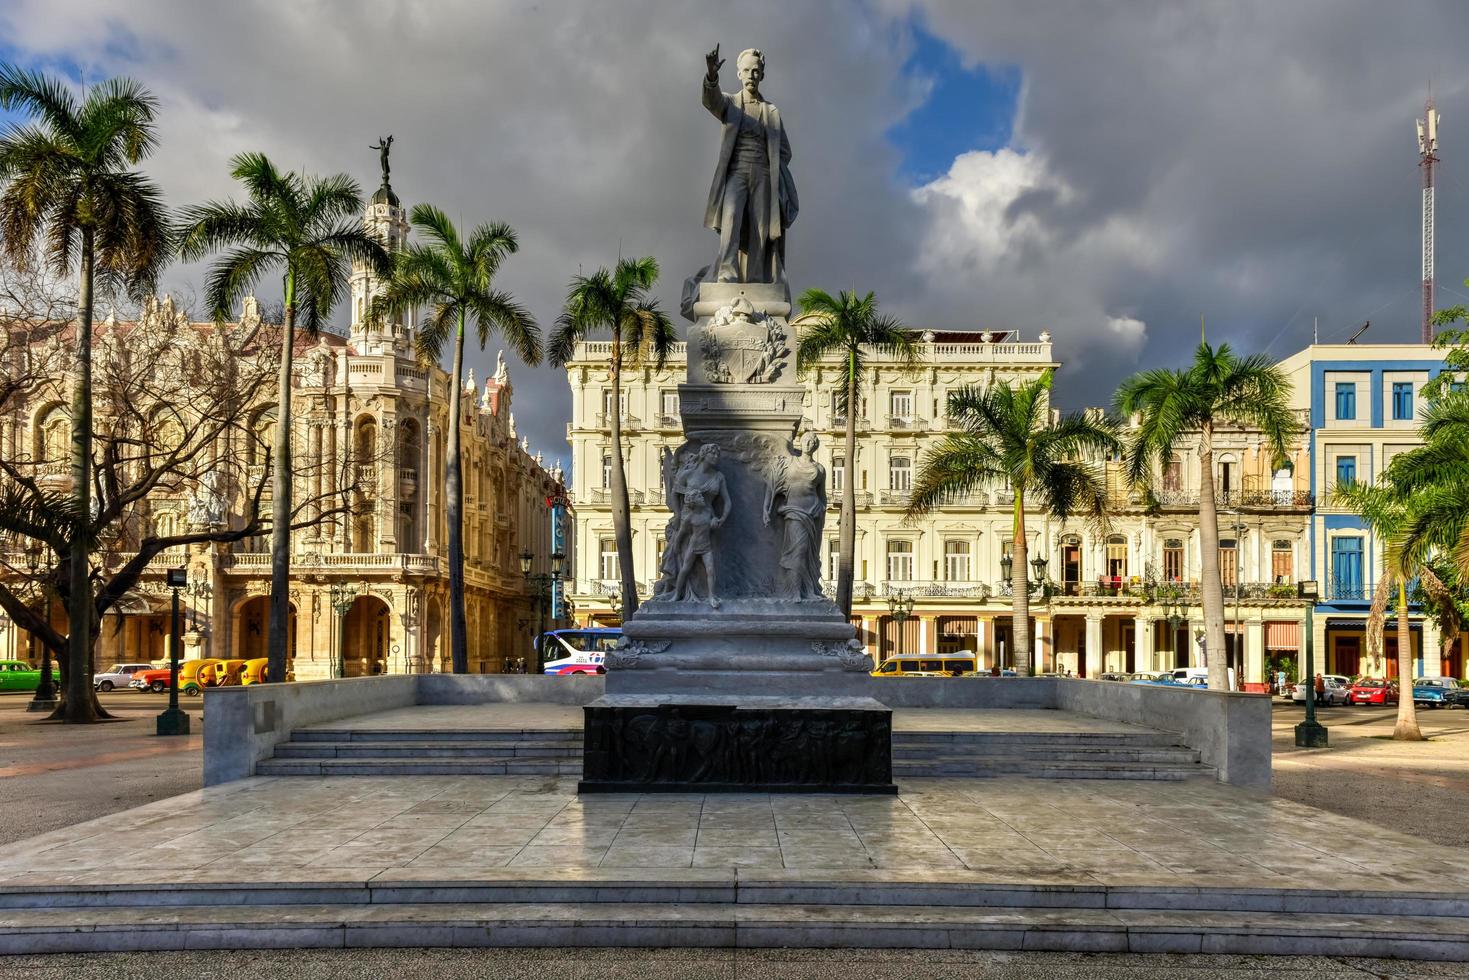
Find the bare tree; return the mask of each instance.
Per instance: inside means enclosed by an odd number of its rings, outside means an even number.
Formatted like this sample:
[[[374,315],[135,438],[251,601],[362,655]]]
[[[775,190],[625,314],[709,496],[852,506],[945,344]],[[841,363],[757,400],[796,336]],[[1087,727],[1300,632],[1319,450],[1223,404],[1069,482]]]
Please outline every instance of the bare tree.
[[[95,416],[90,514],[76,514],[67,457],[69,439],[67,345],[76,341],[71,320],[8,318],[0,358],[0,416],[33,418],[26,450],[0,455],[0,533],[11,545],[0,558],[0,608],[59,657],[65,657],[68,638],[51,625],[38,591],[68,602],[67,545],[79,528],[88,543],[88,574],[93,610],[89,648],[94,650],[105,614],[138,585],[154,558],[196,545],[237,542],[270,533],[271,437],[268,409],[275,404],[282,328],[248,315],[237,324],[194,324],[168,299],[147,303],[140,321],[99,323],[93,343]],[[374,461],[345,457],[291,460],[297,495],[291,512],[292,530],[347,520],[366,495],[359,483]],[[104,714],[93,697],[89,707],[63,706],[66,721],[93,721]],[[38,541],[46,556],[34,573],[23,558],[23,546]],[[33,295],[26,309],[35,309],[46,297]],[[91,662],[67,668],[87,671],[90,691]]]

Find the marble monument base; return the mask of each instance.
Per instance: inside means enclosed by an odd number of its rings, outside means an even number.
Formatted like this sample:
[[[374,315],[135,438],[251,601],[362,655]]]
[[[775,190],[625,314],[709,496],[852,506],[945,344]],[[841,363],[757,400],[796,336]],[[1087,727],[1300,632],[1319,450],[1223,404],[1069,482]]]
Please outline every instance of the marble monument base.
[[[740,792],[897,794],[891,771],[891,710],[870,698],[716,697],[668,695],[607,695],[585,706],[584,771],[578,793],[675,792]]]

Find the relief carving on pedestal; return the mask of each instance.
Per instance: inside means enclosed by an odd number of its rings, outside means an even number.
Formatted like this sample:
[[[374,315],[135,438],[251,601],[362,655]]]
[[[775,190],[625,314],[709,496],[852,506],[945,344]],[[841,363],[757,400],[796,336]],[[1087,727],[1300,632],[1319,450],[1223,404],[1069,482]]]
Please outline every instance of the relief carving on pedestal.
[[[757,312],[747,299],[739,297],[730,305],[719,309],[701,333],[700,344],[705,380],[715,384],[772,384],[779,376],[789,351],[781,321]]]
[[[855,638],[844,642],[836,641],[812,641],[812,649],[817,655],[836,658],[844,671],[865,672],[872,670],[872,662],[861,642]]]
[[[624,637],[606,657],[606,665],[608,669],[633,668],[638,666],[643,656],[665,652],[671,646],[669,641],[651,642],[631,639]]]

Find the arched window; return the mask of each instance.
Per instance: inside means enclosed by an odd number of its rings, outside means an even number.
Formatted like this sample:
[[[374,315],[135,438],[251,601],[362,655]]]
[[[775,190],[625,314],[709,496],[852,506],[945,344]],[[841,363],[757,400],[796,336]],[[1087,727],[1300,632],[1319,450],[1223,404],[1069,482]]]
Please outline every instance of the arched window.
[[[1277,584],[1290,584],[1294,578],[1293,561],[1293,542],[1288,539],[1277,539],[1272,541],[1271,557],[1272,581]]]
[[[250,425],[250,435],[248,439],[245,452],[247,465],[255,466],[263,465],[273,444],[275,432],[275,416],[273,410],[265,409],[257,413]]]
[[[1163,544],[1163,570],[1164,578],[1170,582],[1181,582],[1184,575],[1184,550],[1185,544],[1183,538],[1166,538]]]
[[[43,464],[64,464],[68,457],[71,434],[71,422],[69,413],[64,406],[57,405],[46,412],[39,420],[36,443],[36,459]]]

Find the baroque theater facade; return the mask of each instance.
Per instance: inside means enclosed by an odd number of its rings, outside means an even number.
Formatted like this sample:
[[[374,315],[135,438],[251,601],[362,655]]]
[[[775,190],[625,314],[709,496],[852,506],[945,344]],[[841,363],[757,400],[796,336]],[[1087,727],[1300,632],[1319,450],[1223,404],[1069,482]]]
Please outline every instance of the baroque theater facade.
[[[450,377],[440,366],[418,364],[413,349],[414,318],[373,323],[366,314],[378,284],[363,266],[351,272],[352,319],[348,333],[296,337],[293,382],[293,452],[297,460],[330,461],[333,465],[297,465],[294,493],[297,500],[351,496],[350,511],[292,533],[290,659],[296,679],[449,670],[449,589],[444,475]],[[478,385],[470,372],[462,402],[461,435],[464,481],[464,538],[469,670],[476,673],[515,670],[530,660],[541,597],[527,584],[520,555],[529,551],[535,569],[544,572],[561,537],[552,524],[569,520],[559,467],[546,466],[517,433],[511,407],[513,386],[502,358],[493,376]],[[152,560],[141,580],[107,616],[96,653],[96,664],[166,660],[170,615],[165,570],[186,565],[192,587],[181,596],[185,657],[252,658],[266,655],[271,570],[268,534],[230,543],[172,547]],[[0,424],[0,451],[63,459],[70,423],[65,394],[68,379],[57,379],[56,396],[14,405]],[[203,508],[192,496],[155,492],[145,501],[143,522],[163,534],[202,521],[243,527],[248,510],[243,488],[233,488]],[[99,322],[98,344],[139,331],[172,331],[182,346],[218,327],[190,321],[166,298],[148,303],[135,323]],[[386,184],[366,207],[365,223],[393,248],[402,248],[409,231],[403,208]],[[249,486],[269,485],[263,451],[275,423],[274,385],[249,419],[259,438],[248,447]],[[0,658],[39,659],[39,645],[14,623],[0,633]],[[249,331],[260,323],[259,303],[247,297],[240,321],[217,329]],[[54,607],[53,623],[64,629],[65,617]],[[103,560],[126,561],[126,552]]]

